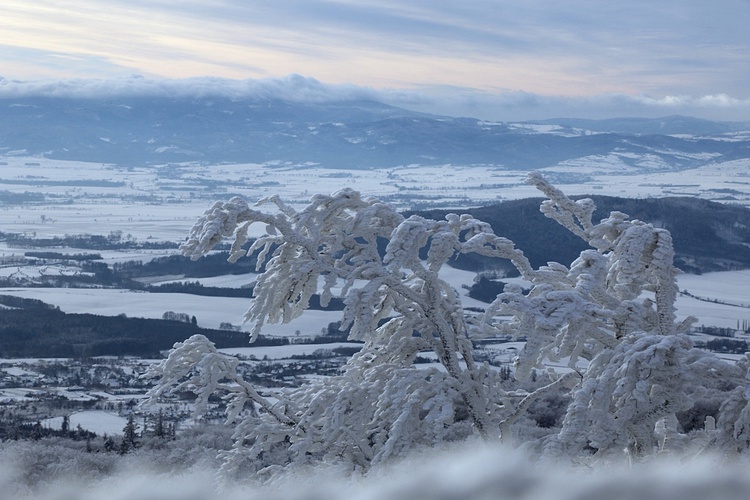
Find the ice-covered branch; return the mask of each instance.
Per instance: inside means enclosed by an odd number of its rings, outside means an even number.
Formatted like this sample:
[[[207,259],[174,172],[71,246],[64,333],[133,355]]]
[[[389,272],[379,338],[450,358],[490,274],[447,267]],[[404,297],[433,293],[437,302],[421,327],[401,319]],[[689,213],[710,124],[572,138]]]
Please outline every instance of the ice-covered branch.
[[[586,241],[590,241],[589,233],[593,227],[592,217],[596,207],[591,199],[584,199],[577,201],[573,201],[552,185],[539,173],[533,172],[528,175],[527,182],[533,185],[547,196],[548,200],[543,202],[540,209],[544,215],[556,221],[569,230]]]
[[[235,421],[247,402],[257,403],[282,424],[292,425],[296,423],[293,418],[279,411],[276,406],[263,397],[237,373],[237,358],[219,353],[212,342],[202,335],[194,335],[184,342],[176,343],[167,358],[149,368],[142,378],[158,378],[158,383],[148,391],[143,404],[148,405],[155,403],[167,394],[188,391],[196,394],[195,410],[197,414],[205,414],[208,408],[208,400],[211,395],[221,392],[229,393],[228,420]]]

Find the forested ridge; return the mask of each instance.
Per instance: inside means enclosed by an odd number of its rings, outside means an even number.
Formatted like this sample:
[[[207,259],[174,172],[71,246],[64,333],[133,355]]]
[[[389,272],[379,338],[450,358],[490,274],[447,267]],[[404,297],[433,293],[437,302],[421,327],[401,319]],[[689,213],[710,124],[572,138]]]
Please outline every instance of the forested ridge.
[[[248,338],[246,332],[202,328],[190,323],[175,321],[127,317],[123,315],[112,317],[89,314],[67,314],[54,307],[39,301],[6,296],[0,296],[0,303],[12,307],[0,313],[0,357],[81,357],[111,355],[129,355],[145,357],[160,357],[160,352],[170,349],[175,343],[195,334],[203,334],[221,347],[248,347]],[[261,338],[259,345],[280,345],[286,343],[287,339],[271,339]]]
[[[586,196],[593,200],[597,207],[592,220],[600,220],[613,211],[625,212],[632,219],[637,219],[671,231],[675,252],[675,265],[683,271],[694,273],[750,268],[750,209],[741,205],[723,204],[695,198],[677,197],[636,199],[605,196]],[[518,199],[490,206],[459,210],[491,224],[494,232],[515,242],[535,267],[551,262],[572,262],[587,246],[584,241],[541,213],[538,208],[542,198]],[[461,256],[450,265],[474,270],[503,266],[478,256]],[[416,212],[420,215],[438,220],[454,210],[432,210]],[[512,267],[508,264],[503,267],[512,273]]]

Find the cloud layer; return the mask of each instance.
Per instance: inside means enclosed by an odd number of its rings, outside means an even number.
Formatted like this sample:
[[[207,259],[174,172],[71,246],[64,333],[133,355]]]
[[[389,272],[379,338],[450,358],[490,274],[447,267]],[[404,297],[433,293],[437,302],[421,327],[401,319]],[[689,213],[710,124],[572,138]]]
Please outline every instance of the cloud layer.
[[[429,113],[502,121],[527,120],[565,117],[596,118],[635,116],[640,117],[657,117],[680,114],[722,121],[750,121],[750,99],[740,99],[724,94],[697,96],[666,96],[658,98],[643,95],[607,94],[584,96],[548,96],[526,92],[485,92],[470,88],[430,86],[400,89],[379,89],[349,84],[327,84],[310,77],[294,74],[279,78],[235,80],[211,77],[176,79],[154,78],[136,75],[122,78],[78,79],[56,79],[23,81],[0,78],[0,99],[36,96],[84,98],[101,99],[134,96],[196,97],[214,96],[235,99],[249,98],[274,99],[302,102],[325,102],[363,100],[373,100],[399,107]]]
[[[120,78],[78,79],[58,79],[23,81],[0,78],[0,98],[11,98],[37,96],[79,98],[109,98],[121,96],[161,96],[194,97],[211,96],[231,98],[274,98],[292,101],[315,102],[366,99],[374,99],[377,95],[375,91],[349,84],[324,84],[313,78],[293,74],[285,77],[277,78],[237,80],[212,77],[201,77],[181,79],[149,78],[138,75]]]

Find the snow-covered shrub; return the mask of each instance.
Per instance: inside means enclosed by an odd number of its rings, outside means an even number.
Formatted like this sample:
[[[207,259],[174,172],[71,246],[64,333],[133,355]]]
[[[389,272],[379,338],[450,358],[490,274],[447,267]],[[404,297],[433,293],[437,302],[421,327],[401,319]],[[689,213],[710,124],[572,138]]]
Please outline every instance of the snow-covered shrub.
[[[190,390],[198,394],[197,411],[206,410],[210,394],[222,393],[227,404],[227,421],[234,425],[234,448],[226,454],[228,468],[243,461],[271,472],[281,466],[338,460],[362,469],[415,448],[475,435],[510,439],[512,427],[526,420],[536,401],[567,391],[572,397],[559,434],[547,440],[544,453],[607,456],[626,447],[634,458],[685,443],[676,416],[703,398],[717,378],[724,377],[732,387],[744,386],[744,370],[694,348],[684,333],[691,319],[676,323],[674,303],[677,291],[670,233],[615,211],[596,225],[592,220],[595,207],[591,200],[572,201],[535,173],[528,179],[550,198],[541,205],[543,212],[592,245],[568,267],[555,262],[536,270],[510,240],[495,235],[489,225],[468,215],[450,214],[440,221],[403,216],[388,205],[346,188],[330,196],[318,195],[299,213],[274,196],[257,204],[274,204],[277,210],[266,212],[250,207],[240,198],[214,204],[196,223],[181,251],[197,259],[225,238],[233,239],[230,261],[259,251],[255,296],[245,316],[256,338],[265,323],[287,322],[304,313],[313,294],[319,293],[324,306],[336,295],[345,301],[341,328],[351,328],[349,338],[365,342],[340,375],[308,384],[275,400],[264,397],[236,372],[238,360],[220,354],[206,338],[198,335],[176,345],[167,359],[152,367],[148,375],[161,378],[150,394],[152,402],[169,391]],[[481,317],[464,314],[458,293],[439,277],[440,268],[461,252],[508,259],[532,286],[530,292],[509,284]],[[503,390],[499,372],[473,359],[472,338],[507,332],[528,342],[518,358],[515,374],[520,379],[541,371],[549,375],[548,383],[532,391]],[[701,443],[729,438],[727,429],[734,424],[733,442],[744,442],[746,414],[743,394],[736,393],[734,406],[727,407],[719,430],[700,431]],[[267,232],[244,250],[250,224],[263,223]],[[416,355],[430,350],[439,362],[438,366],[415,367]],[[546,368],[550,362],[563,363],[568,371],[555,372]]]
[[[269,214],[252,209],[240,198],[214,205],[196,224],[181,251],[196,258],[211,250],[223,237],[234,237],[231,259],[260,250],[259,263],[265,263],[265,271],[256,279],[255,298],[245,318],[254,323],[253,336],[257,335],[265,322],[289,321],[303,313],[322,282],[321,301],[325,306],[339,286],[345,302],[341,328],[351,328],[350,338],[365,342],[363,349],[353,357],[342,375],[300,388],[281,404],[271,404],[236,374],[236,360],[220,355],[205,337],[195,336],[176,346],[168,359],[150,371],[162,380],[150,395],[155,399],[168,390],[194,390],[198,395],[198,411],[205,409],[209,395],[218,390],[228,394],[228,419],[236,424],[236,452],[267,466],[334,457],[364,467],[419,445],[462,438],[474,432],[487,436],[497,434],[496,418],[510,407],[499,403],[501,398],[509,399],[497,385],[498,373],[474,362],[468,330],[457,292],[438,276],[441,267],[458,252],[475,252],[527,262],[509,241],[493,235],[489,226],[471,217],[451,215],[441,222],[414,216],[406,219],[390,206],[347,189],[331,196],[315,196],[307,208],[297,213],[276,198],[265,200],[275,203],[279,213]],[[254,242],[247,253],[242,249],[250,223],[264,223],[268,233]],[[414,368],[418,352],[433,351],[442,367]],[[379,240],[388,241],[384,255],[378,251]],[[428,247],[426,260],[419,259],[420,251]]]
[[[614,212],[597,224],[591,222],[595,207],[589,199],[573,201],[545,181],[541,176],[532,174],[529,179],[550,198],[542,204],[541,211],[588,242],[594,249],[585,251],[568,267],[555,263],[523,275],[534,285],[529,293],[506,289],[488,309],[488,316],[512,314],[511,322],[494,323],[485,317],[485,322],[500,331],[527,338],[527,343],[518,360],[517,376],[523,376],[552,362],[566,364],[570,371],[579,375],[560,433],[547,441],[545,451],[553,455],[578,456],[595,453],[597,457],[620,457],[624,448],[634,458],[670,448],[683,449],[687,438],[678,427],[677,414],[688,412],[714,388],[719,379],[732,386],[744,385],[745,368],[721,360],[712,354],[695,348],[685,331],[693,319],[676,322],[674,301],[677,293],[671,236],[667,231]]]

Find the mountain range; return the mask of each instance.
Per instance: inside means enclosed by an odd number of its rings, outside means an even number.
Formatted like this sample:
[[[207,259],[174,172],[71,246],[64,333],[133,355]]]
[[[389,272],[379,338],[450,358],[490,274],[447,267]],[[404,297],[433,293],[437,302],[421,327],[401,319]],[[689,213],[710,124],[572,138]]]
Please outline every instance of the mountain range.
[[[418,113],[367,100],[304,102],[270,98],[131,96],[99,98],[26,96],[0,99],[0,156],[42,156],[53,159],[90,161],[122,165],[197,162],[206,164],[225,163],[278,163],[294,165],[318,165],[331,168],[372,168],[414,164],[433,165],[481,165],[513,169],[539,169],[584,157],[616,155],[631,170],[677,170],[750,157],[750,123],[716,122],[680,116],[652,119],[622,119],[600,120],[560,119],[536,122],[502,123]]]

